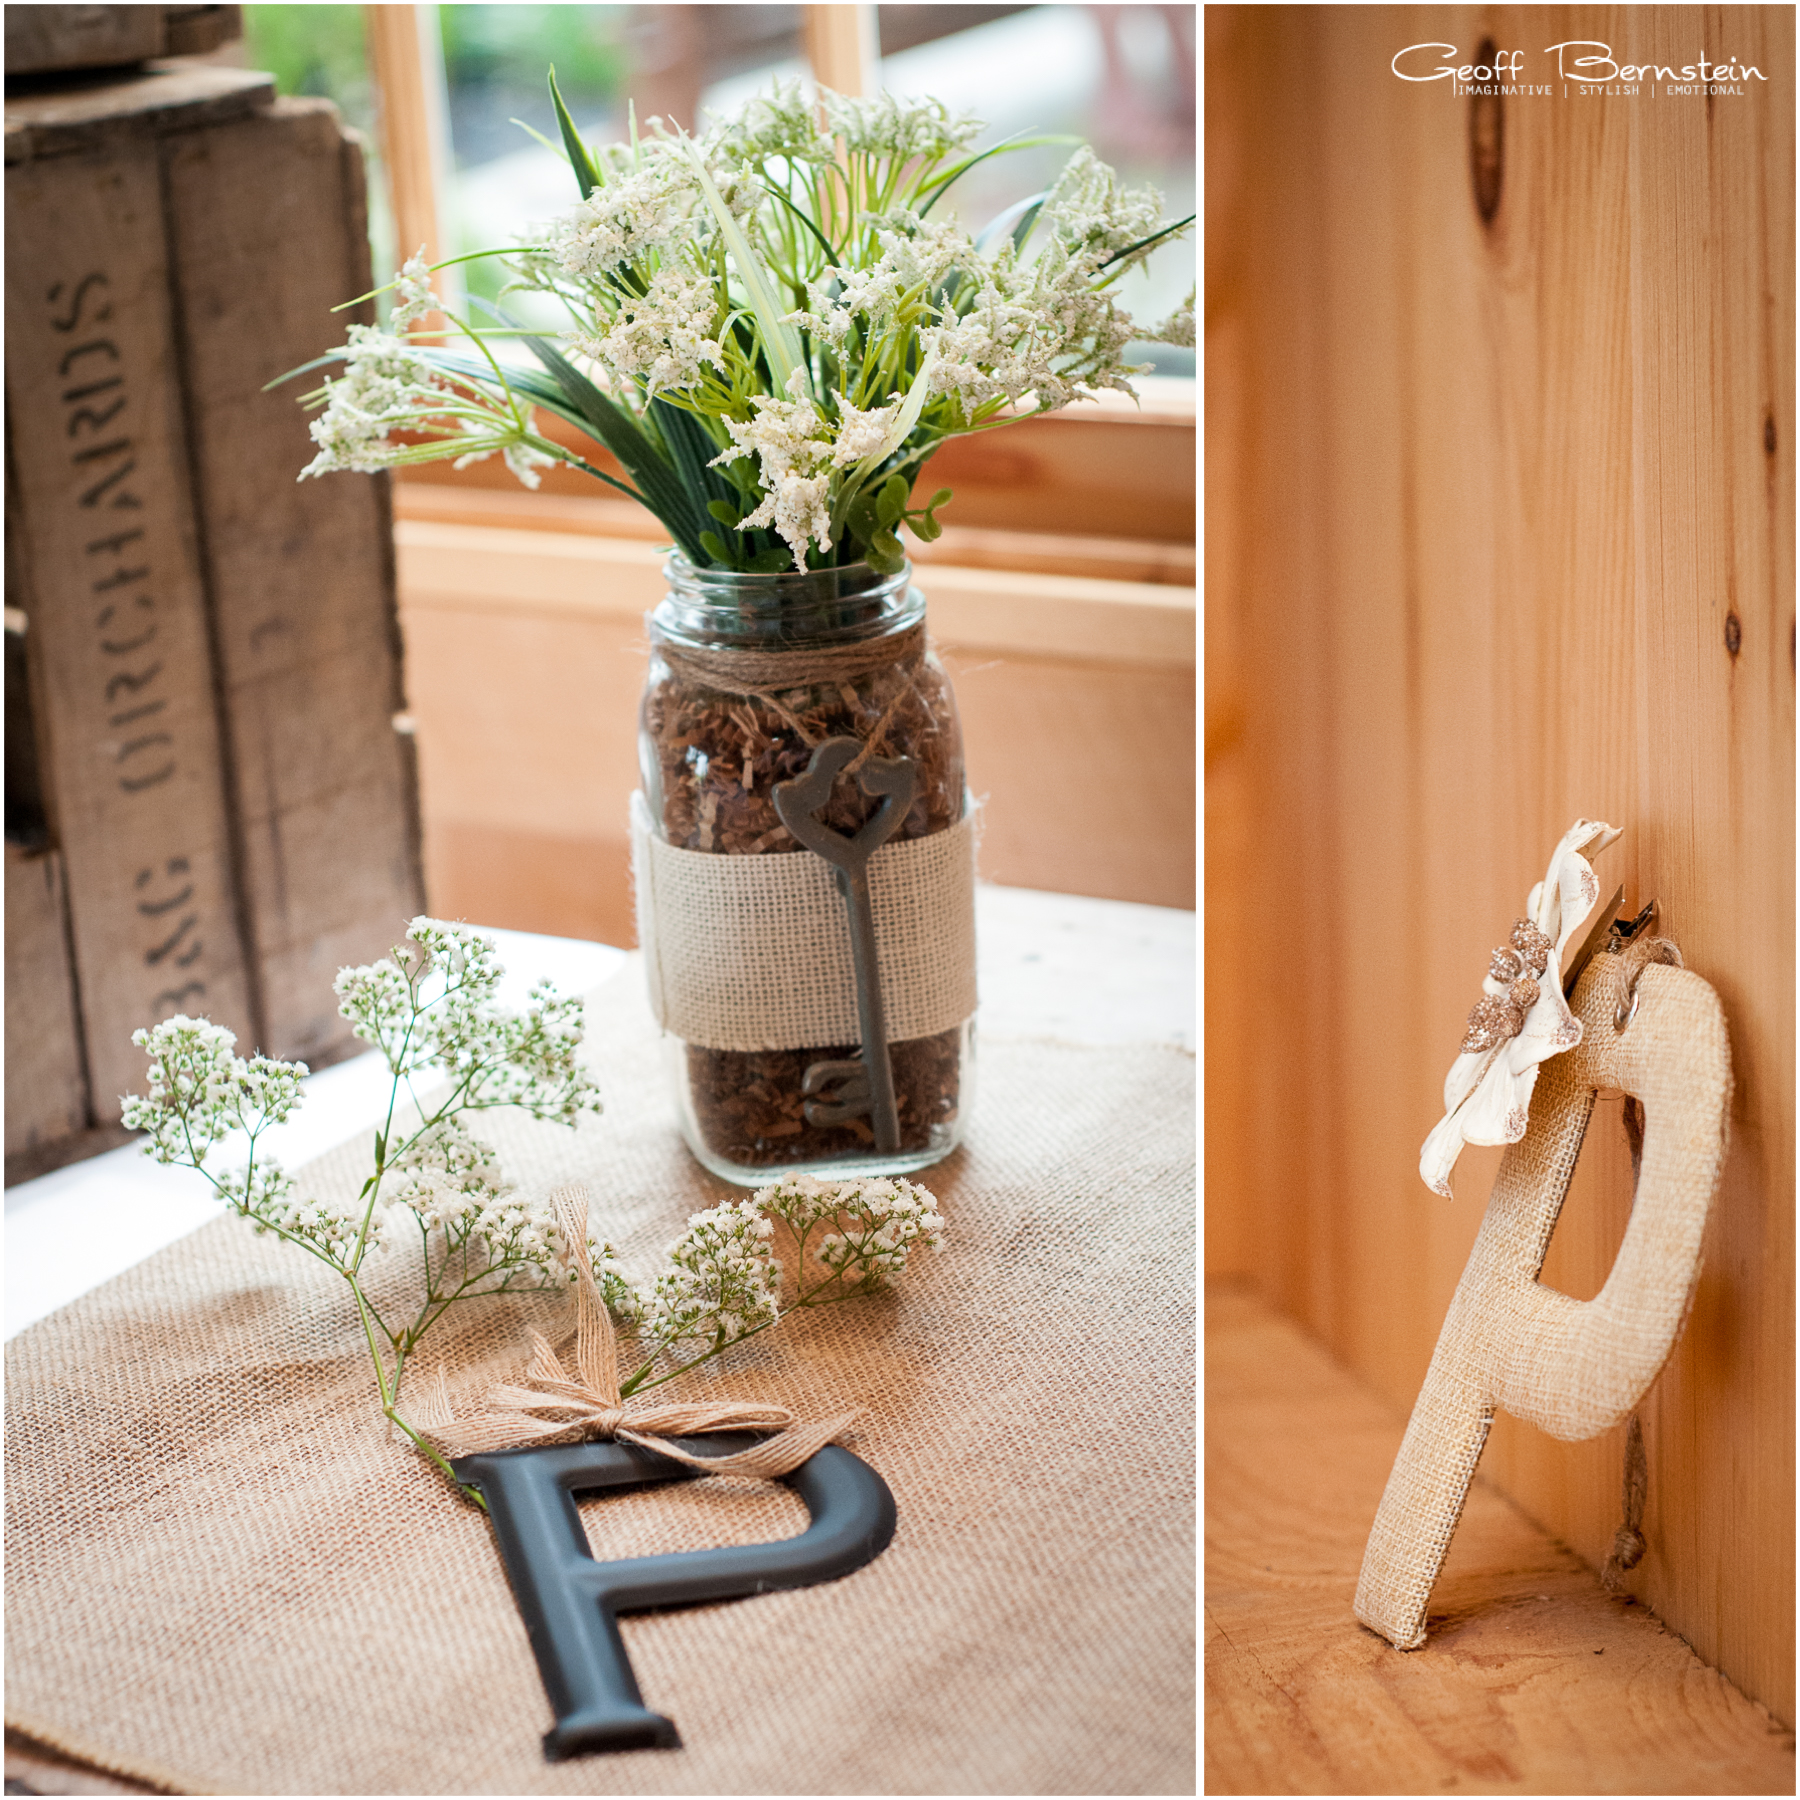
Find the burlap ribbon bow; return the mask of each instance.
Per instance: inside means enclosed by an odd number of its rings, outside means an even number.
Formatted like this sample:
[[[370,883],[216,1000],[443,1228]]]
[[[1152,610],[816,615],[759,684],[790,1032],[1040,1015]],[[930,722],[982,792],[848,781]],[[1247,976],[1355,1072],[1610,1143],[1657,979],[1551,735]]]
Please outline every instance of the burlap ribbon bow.
[[[639,1445],[708,1472],[773,1479],[792,1471],[849,1427],[855,1413],[811,1425],[798,1423],[786,1408],[758,1403],[726,1401],[653,1405],[627,1411],[621,1399],[615,1332],[586,1255],[588,1194],[583,1185],[560,1188],[551,1194],[576,1278],[576,1374],[571,1376],[547,1339],[531,1331],[533,1353],[520,1384],[502,1384],[489,1391],[487,1412],[467,1419],[455,1419],[441,1369],[438,1373],[430,1419],[415,1419],[415,1427],[446,1459],[507,1449],[611,1438]],[[699,1456],[667,1440],[678,1437],[743,1430],[776,1434],[745,1450],[721,1456]]]

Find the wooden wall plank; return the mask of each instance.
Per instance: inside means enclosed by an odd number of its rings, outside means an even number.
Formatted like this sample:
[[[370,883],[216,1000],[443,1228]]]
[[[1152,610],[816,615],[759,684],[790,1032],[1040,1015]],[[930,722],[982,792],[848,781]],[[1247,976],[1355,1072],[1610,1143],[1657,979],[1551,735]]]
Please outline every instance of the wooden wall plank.
[[[1399,1406],[1411,1406],[1499,1157],[1467,1152],[1452,1204],[1424,1191],[1415,1164],[1482,969],[1568,821],[1585,813],[1626,827],[1601,872],[1664,904],[1664,927],[1725,1001],[1737,1075],[1731,1153],[1688,1334],[1642,1409],[1652,1471],[1647,1554],[1631,1587],[1699,1651],[1784,1719],[1793,1719],[1793,15],[1775,8],[1209,8],[1209,107],[1239,121],[1228,168],[1240,186],[1241,284],[1208,304],[1209,345],[1230,340],[1249,398],[1231,411],[1241,483],[1208,502],[1229,509],[1240,577],[1207,602],[1232,608],[1252,842],[1236,957],[1259,974],[1239,1046],[1254,1103],[1208,1119],[1237,1178],[1208,1208],[1253,1245],[1257,1282]],[[1505,98],[1499,206],[1483,220],[1471,177],[1472,97],[1390,76],[1395,50],[1432,39],[1472,54],[1484,35],[1525,51],[1524,81],[1542,77],[1543,46],[1575,38],[1611,43],[1618,58],[1679,64],[1734,55],[1769,74],[1740,95]],[[1567,1447],[1502,1419],[1483,1466],[1527,1511],[1597,1564],[1618,1522],[1622,1434]],[[1630,1174],[1614,1105],[1601,1105],[1545,1277],[1583,1298],[1603,1281],[1630,1207]]]

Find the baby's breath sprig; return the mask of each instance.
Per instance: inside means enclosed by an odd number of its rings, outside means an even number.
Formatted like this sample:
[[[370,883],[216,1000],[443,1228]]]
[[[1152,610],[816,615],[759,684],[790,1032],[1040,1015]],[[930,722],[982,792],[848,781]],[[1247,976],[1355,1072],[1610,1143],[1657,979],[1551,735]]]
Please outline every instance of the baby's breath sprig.
[[[387,1107],[374,1139],[373,1167],[353,1202],[307,1199],[257,1140],[299,1105],[306,1064],[235,1055],[235,1034],[207,1020],[177,1015],[132,1037],[149,1056],[147,1094],[123,1098],[123,1123],[146,1134],[146,1154],[199,1171],[233,1212],[320,1260],[348,1283],[370,1352],[384,1415],[453,1480],[448,1462],[398,1410],[403,1376],[419,1342],[450,1306],[465,1298],[576,1283],[584,1259],[610,1312],[635,1334],[639,1366],[620,1386],[621,1398],[660,1386],[777,1324],[786,1313],[837,1303],[887,1286],[905,1270],[912,1249],[941,1246],[944,1223],[929,1192],[901,1178],[829,1182],[798,1173],[693,1216],[653,1276],[632,1282],[612,1245],[592,1234],[572,1245],[548,1196],[525,1194],[505,1177],[494,1149],[469,1129],[469,1115],[506,1106],[567,1127],[601,1106],[593,1079],[581,1065],[582,1005],[540,982],[518,1013],[495,1004],[502,971],[493,942],[466,928],[418,917],[388,959],[339,971],[335,986],[343,1017],[382,1054],[392,1078]],[[385,1311],[368,1290],[372,1257],[414,1254],[418,1283],[400,1309],[384,1283]],[[209,1156],[238,1133],[249,1146],[245,1167],[218,1175],[206,1166]],[[795,1248],[791,1280],[776,1257],[775,1220],[787,1226]]]
[[[492,1148],[469,1132],[466,1116],[508,1105],[568,1127],[601,1106],[594,1081],[577,1059],[583,1033],[582,1004],[539,984],[519,1013],[499,1007],[493,998],[502,974],[493,942],[465,928],[420,917],[387,960],[340,971],[335,985],[342,1015],[385,1059],[392,1080],[385,1115],[376,1133],[372,1171],[351,1203],[300,1199],[290,1176],[257,1147],[262,1132],[286,1119],[300,1100],[305,1064],[235,1056],[235,1034],[206,1020],[177,1016],[132,1037],[150,1055],[148,1093],[123,1099],[124,1124],[148,1133],[147,1154],[200,1171],[231,1210],[322,1261],[348,1283],[365,1334],[385,1415],[449,1472],[398,1410],[402,1377],[418,1342],[449,1306],[462,1299],[575,1279],[571,1255],[548,1199],[522,1196],[504,1177]],[[376,1304],[365,1278],[370,1259],[410,1245],[419,1257],[419,1285],[406,1310]],[[609,1300],[630,1296],[610,1245],[590,1239],[582,1250]],[[236,1131],[247,1138],[250,1161],[239,1171],[216,1175],[205,1166],[210,1153]]]
[[[730,1203],[692,1216],[687,1233],[669,1251],[667,1266],[643,1292],[638,1319],[641,1366],[620,1385],[623,1396],[654,1388],[741,1341],[775,1325],[783,1314],[776,1301],[782,1274],[770,1246],[774,1217],[789,1226],[796,1245],[789,1312],[833,1304],[882,1288],[905,1271],[910,1250],[922,1245],[937,1250],[942,1244],[944,1224],[933,1195],[916,1184],[893,1177],[832,1182],[799,1172],[758,1189],[751,1200]],[[658,1373],[663,1358],[676,1365]]]

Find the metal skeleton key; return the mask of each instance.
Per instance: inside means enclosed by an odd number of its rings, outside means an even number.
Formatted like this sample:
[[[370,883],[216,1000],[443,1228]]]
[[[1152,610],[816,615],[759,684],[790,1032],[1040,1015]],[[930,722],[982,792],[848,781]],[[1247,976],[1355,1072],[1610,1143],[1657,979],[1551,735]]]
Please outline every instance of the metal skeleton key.
[[[867,867],[872,854],[899,828],[911,807],[916,787],[916,767],[909,758],[869,758],[856,773],[863,793],[881,797],[880,805],[853,837],[841,834],[815,816],[825,808],[839,775],[865,748],[855,737],[834,737],[818,745],[804,775],[775,785],[771,793],[778,816],[797,841],[832,865],[835,881],[848,909],[861,1042],[861,1061],[824,1061],[810,1065],[803,1076],[804,1116],[814,1125],[835,1125],[866,1112],[871,1115],[877,1150],[885,1156],[899,1151],[899,1122],[887,1036]]]

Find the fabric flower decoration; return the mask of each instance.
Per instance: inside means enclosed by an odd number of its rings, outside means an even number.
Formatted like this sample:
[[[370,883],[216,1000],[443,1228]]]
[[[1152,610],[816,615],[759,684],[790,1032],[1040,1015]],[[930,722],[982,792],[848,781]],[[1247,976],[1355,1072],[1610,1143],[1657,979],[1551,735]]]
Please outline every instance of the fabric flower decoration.
[[[1558,843],[1544,880],[1531,890],[1524,918],[1514,924],[1509,944],[1495,950],[1459,1054],[1444,1082],[1445,1116],[1425,1140],[1420,1160],[1420,1176],[1433,1191],[1451,1198],[1450,1176],[1464,1143],[1496,1145],[1518,1142],[1526,1133],[1530,1100],[1542,1062],[1581,1043],[1584,1028],[1563,999],[1562,963],[1569,944],[1589,918],[1599,897],[1599,884],[1589,860],[1623,834],[1604,822],[1578,820]]]

